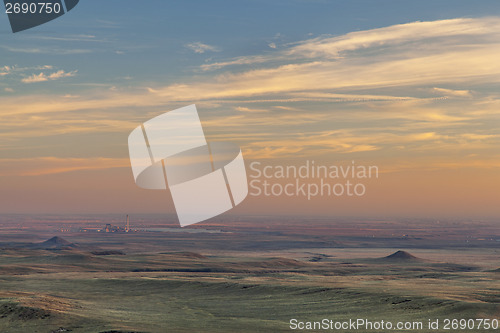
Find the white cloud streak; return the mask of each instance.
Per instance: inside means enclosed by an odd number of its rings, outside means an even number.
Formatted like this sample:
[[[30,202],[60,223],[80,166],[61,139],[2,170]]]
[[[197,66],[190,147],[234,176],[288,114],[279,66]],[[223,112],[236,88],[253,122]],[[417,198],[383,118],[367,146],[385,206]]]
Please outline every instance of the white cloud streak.
[[[3,124],[14,124],[25,115],[35,116],[16,136],[34,137],[50,128],[57,133],[84,131],[127,131],[134,127],[134,121],[147,119],[151,115],[132,112],[118,123],[112,118],[103,117],[103,111],[121,110],[125,108],[158,114],[158,105],[168,110],[193,102],[221,109],[216,117],[204,119],[207,128],[217,136],[226,135],[236,137],[241,134],[241,144],[251,156],[271,157],[323,152],[358,153],[386,149],[395,154],[399,151],[432,152],[454,149],[491,149],[499,144],[500,138],[489,125],[500,120],[499,96],[481,94],[471,87],[500,83],[500,18],[483,18],[411,23],[366,31],[355,32],[336,37],[325,36],[291,44],[261,55],[229,59],[224,63],[208,64],[202,77],[166,86],[159,85],[132,91],[122,90],[83,94],[74,98],[55,98],[51,96],[5,97],[2,107]],[[86,114],[85,122],[75,122],[74,118],[60,116],[82,111]],[[30,80],[49,80],[50,74],[38,75]],[[60,71],[52,74],[56,79],[68,74]],[[52,114],[58,114],[60,123],[53,123]],[[332,132],[332,128],[345,128],[344,132]],[[216,68],[222,71],[211,74],[208,70]]]
[[[77,71],[67,72],[66,73],[63,69],[58,71],[50,74],[46,74],[44,73],[34,74],[28,77],[21,80],[24,83],[35,83],[40,82],[51,81],[69,77],[72,77],[76,75]]]
[[[195,52],[195,53],[202,54],[208,51],[213,52],[218,52],[219,50],[217,47],[206,44],[199,42],[195,42],[184,45],[187,47],[187,48]]]
[[[431,90],[435,93],[441,95],[459,97],[472,97],[472,92],[469,90],[457,90],[442,88],[435,87]]]

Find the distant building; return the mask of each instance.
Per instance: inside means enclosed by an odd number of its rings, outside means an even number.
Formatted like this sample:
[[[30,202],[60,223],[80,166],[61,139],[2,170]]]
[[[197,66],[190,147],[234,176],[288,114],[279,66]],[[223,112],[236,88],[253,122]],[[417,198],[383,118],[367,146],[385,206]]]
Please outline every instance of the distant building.
[[[124,232],[124,229],[120,229],[120,227],[118,226],[114,226],[110,224],[106,224],[104,231],[107,233],[112,232],[119,232],[123,230]]]
[[[134,229],[134,230],[130,228],[130,219],[128,214],[126,217],[126,222],[125,227],[116,226],[111,224],[106,224],[104,228],[82,228],[81,227],[80,232],[95,232],[116,233],[122,233],[137,232],[139,231]]]

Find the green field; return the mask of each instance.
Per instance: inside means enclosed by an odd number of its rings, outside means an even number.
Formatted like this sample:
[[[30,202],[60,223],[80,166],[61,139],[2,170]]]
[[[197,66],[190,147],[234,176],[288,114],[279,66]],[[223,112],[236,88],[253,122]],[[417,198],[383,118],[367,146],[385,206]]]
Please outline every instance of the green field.
[[[45,250],[3,250],[0,255],[0,332],[250,332],[291,332],[289,321],[293,318],[302,321],[319,321],[326,318],[338,321],[361,318],[376,321],[422,321],[425,325],[429,319],[462,318],[498,318],[500,311],[500,273],[489,270],[484,267],[407,258],[388,258],[370,257],[370,250],[363,259],[361,250],[353,251],[343,250],[340,254],[349,260],[328,254],[311,255],[306,252],[282,253],[288,257],[270,257],[263,253],[259,255],[207,256],[188,252],[98,256],[76,250],[49,251]],[[480,265],[481,252],[470,252]]]

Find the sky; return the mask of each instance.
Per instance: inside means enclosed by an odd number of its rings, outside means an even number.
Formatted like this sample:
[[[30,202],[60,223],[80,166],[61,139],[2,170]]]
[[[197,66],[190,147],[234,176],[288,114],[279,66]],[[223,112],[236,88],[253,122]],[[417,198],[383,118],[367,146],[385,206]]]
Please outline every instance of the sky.
[[[13,35],[4,12],[0,17],[0,213],[174,213],[174,207],[169,192],[138,189],[133,180],[127,148],[127,135],[140,124],[164,112],[196,103],[208,140],[237,142],[248,165],[256,161],[264,165],[303,165],[307,160],[326,165],[377,165],[380,177],[366,181],[366,194],[361,197],[280,197],[249,196],[232,214],[285,214],[377,217],[500,218],[500,61],[500,3],[496,1],[374,1],[282,0],[213,1],[115,0],[99,1],[83,0],[71,12],[47,24]]]

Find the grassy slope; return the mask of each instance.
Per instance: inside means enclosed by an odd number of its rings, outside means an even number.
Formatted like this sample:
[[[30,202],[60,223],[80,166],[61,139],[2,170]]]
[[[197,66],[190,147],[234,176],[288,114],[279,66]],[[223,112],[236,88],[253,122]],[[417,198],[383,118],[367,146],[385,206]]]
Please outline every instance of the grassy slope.
[[[223,256],[204,256],[189,252],[99,256],[80,251],[11,250],[0,251],[0,333],[51,332],[63,327],[74,332],[94,333],[115,330],[129,332],[289,332],[289,320],[293,318],[310,321],[327,318],[339,321],[361,318],[373,320],[407,321],[452,318],[498,317],[500,290],[498,286],[499,274],[474,265],[458,265],[416,260],[405,261],[397,260],[352,259],[347,262],[343,259],[324,256],[314,262],[305,259],[295,260],[288,258],[250,257],[246,255]]]
[[[73,306],[65,310],[65,316],[60,314],[50,318],[30,318],[26,320],[12,317],[0,321],[1,332],[50,332],[46,328],[69,327],[74,332],[96,332],[108,329],[134,330],[148,332],[267,332],[288,331],[288,321],[292,318],[304,320],[320,320],[324,318],[343,320],[360,317],[375,320],[420,320],[428,318],[466,318],[477,317],[480,312],[492,312],[492,306],[488,304],[469,304],[456,301],[434,299],[429,297],[406,297],[342,288],[301,287],[274,285],[253,285],[223,282],[211,282],[175,281],[143,278],[139,279],[96,279],[88,280],[66,279],[14,279],[1,283],[10,290],[21,289],[25,292],[46,295],[72,302]],[[24,330],[16,330],[20,322],[24,324]]]

